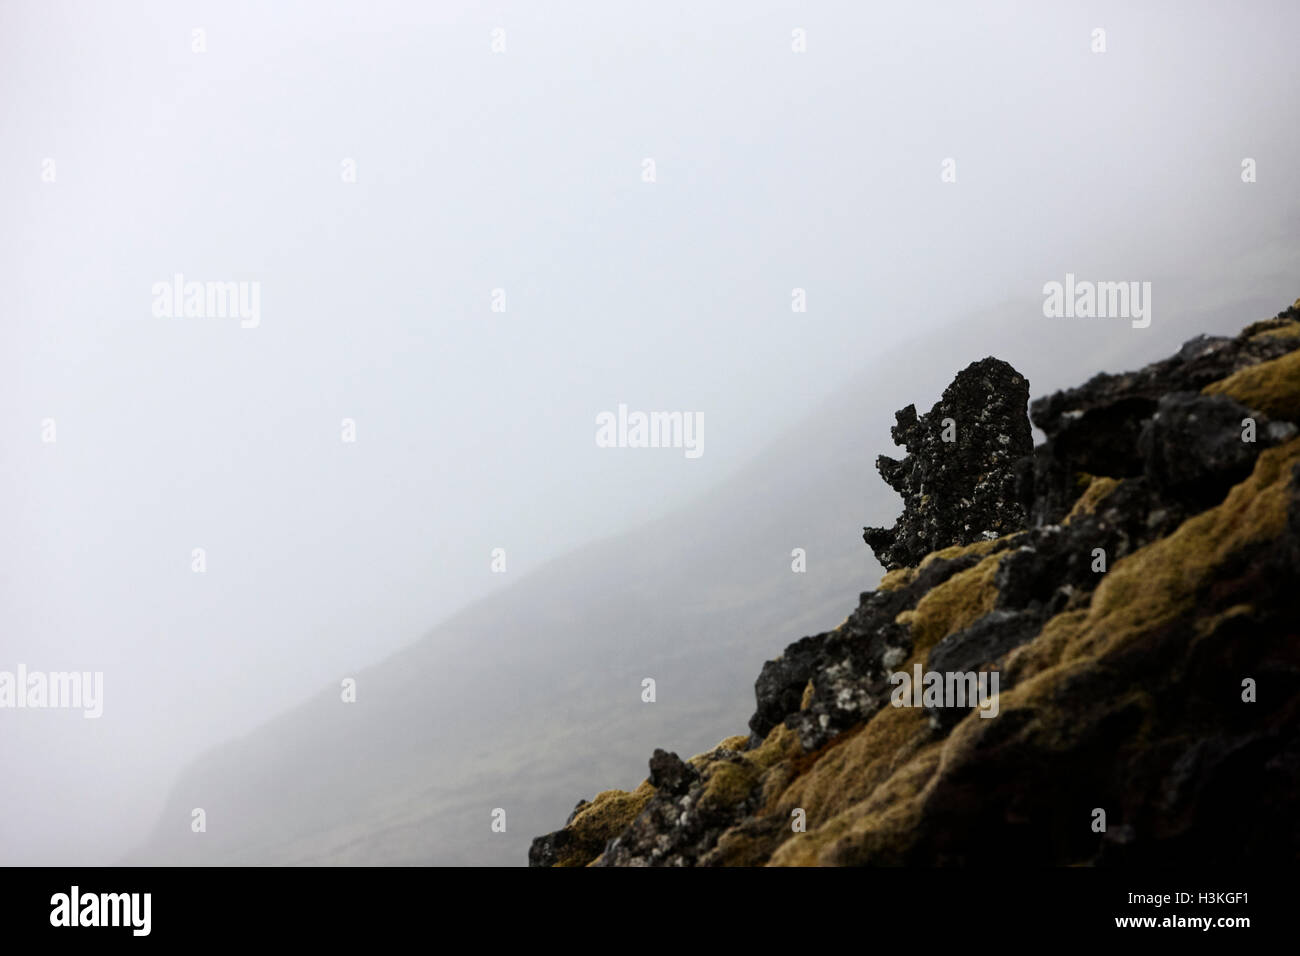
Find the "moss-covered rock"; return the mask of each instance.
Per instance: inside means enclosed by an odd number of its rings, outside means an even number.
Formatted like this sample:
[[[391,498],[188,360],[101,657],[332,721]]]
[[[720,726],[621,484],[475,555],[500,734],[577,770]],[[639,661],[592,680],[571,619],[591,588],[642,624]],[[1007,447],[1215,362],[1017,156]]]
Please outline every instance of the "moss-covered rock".
[[[609,790],[601,792],[591,802],[581,805],[567,825],[560,831],[534,840],[530,855],[530,865],[569,867],[586,865],[600,854],[608,841],[614,838],[628,826],[650,799],[654,791],[649,782],[645,781],[635,791]]]
[[[1208,395],[1225,395],[1269,416],[1300,423],[1300,351],[1294,351],[1272,361],[1244,368],[1225,379],[1206,386],[1203,391]]]
[[[1099,477],[1091,476],[1087,487],[1065,518],[1063,522],[1068,524],[1073,518],[1094,513],[1098,506],[1119,484],[1118,480],[1110,477]]]
[[[997,594],[995,579],[998,566],[1005,555],[995,554],[984,558],[973,567],[957,574],[925,595],[915,607],[899,614],[895,622],[910,628],[913,650],[917,653],[926,652],[945,636],[967,626],[993,609]]]
[[[878,864],[1294,862],[1300,853],[1293,817],[1300,781],[1300,445],[1290,425],[1272,428],[1269,440],[1241,449],[1235,402],[1274,419],[1295,421],[1300,410],[1300,302],[1234,338],[1194,339],[1171,359],[1036,401],[1036,420],[1049,436],[1020,471],[1022,503],[1036,519],[1032,528],[943,548],[889,572],[837,629],[802,639],[764,667],[750,736],[734,736],[687,762],[657,751],[648,781],[632,793],[607,790],[546,839],[538,862],[566,865],[849,865]],[[958,711],[941,720],[921,707],[891,705],[889,675],[917,664],[943,670],[994,669],[1001,675],[995,718]],[[1105,808],[1110,826],[1100,834],[1091,827],[1095,808]],[[1179,446],[1198,458],[1190,470],[1177,461]]]

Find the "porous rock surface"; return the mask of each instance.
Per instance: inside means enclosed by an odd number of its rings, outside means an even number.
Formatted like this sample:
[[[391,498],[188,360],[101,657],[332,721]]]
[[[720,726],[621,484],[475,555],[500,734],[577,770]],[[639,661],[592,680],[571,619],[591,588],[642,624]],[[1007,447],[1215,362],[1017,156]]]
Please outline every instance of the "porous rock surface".
[[[890,436],[909,452],[901,461],[882,455],[876,462],[881,477],[903,498],[904,512],[893,529],[864,528],[864,538],[886,570],[915,565],[925,556],[944,546],[997,538],[1024,525],[1024,509],[1016,493],[1015,463],[1032,450],[1031,428],[1025,411],[1029,396],[1029,382],[1006,362],[990,357],[974,363],[961,371],[929,412],[918,417],[914,404],[899,410]]]

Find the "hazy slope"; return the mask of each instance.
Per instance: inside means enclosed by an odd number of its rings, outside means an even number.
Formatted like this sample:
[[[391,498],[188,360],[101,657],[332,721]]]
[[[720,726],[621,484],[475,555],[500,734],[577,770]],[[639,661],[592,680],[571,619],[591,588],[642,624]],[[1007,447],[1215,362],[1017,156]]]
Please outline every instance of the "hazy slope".
[[[835,626],[855,606],[859,592],[875,585],[881,573],[855,528],[892,522],[900,505],[871,466],[876,454],[894,451],[887,437],[894,410],[911,401],[928,407],[958,367],[932,367],[930,343],[921,342],[899,354],[872,357],[861,376],[716,491],[670,517],[556,560],[491,601],[473,605],[399,653],[356,675],[357,704],[343,705],[336,687],[244,737],[202,755],[180,776],[152,838],[128,859],[135,863],[524,864],[531,836],[549,830],[597,786],[633,786],[645,776],[644,756],[660,745],[688,754],[703,750],[743,724],[753,708],[753,679],[761,664],[798,636]],[[1020,303],[951,328],[942,354],[1003,357],[1028,376],[1035,396],[1109,367],[1136,367],[1199,331],[1232,331],[1270,313],[1277,291],[1266,287],[1255,299],[1169,319],[1141,332],[1119,325],[1033,321],[1034,302]],[[191,808],[206,810],[207,833],[190,833]],[[508,832],[492,833],[491,813],[497,807],[507,810]],[[791,573],[791,549],[807,550],[807,573]],[[656,679],[658,702],[641,702],[641,680]],[[776,382],[774,394],[807,385]]]

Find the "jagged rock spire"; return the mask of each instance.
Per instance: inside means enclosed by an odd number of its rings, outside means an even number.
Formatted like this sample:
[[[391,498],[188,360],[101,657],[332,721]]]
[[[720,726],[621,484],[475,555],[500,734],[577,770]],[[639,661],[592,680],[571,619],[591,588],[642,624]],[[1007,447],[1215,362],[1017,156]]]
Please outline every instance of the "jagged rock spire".
[[[1023,529],[1027,515],[1017,491],[1016,462],[1032,452],[1031,428],[1026,410],[1029,397],[1029,382],[1008,363],[989,356],[962,370],[927,414],[918,417],[914,404],[897,411],[891,437],[910,453],[900,461],[881,455],[876,464],[881,477],[903,497],[905,509],[893,529],[864,528],[864,539],[886,569],[915,566],[926,554],[956,544],[965,544]]]

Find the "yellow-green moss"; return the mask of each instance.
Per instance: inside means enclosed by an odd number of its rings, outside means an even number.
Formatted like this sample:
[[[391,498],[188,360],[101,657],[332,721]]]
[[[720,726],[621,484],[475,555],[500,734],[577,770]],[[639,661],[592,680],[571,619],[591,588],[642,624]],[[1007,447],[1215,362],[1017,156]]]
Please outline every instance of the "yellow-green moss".
[[[990,553],[1006,536],[988,541],[984,539],[967,544],[954,545],[932,552],[924,557],[916,567],[897,568],[886,573],[877,586],[877,591],[892,591],[900,589],[913,582],[919,571],[940,560],[950,560],[970,555],[982,556]]]
[[[1300,322],[1292,321],[1273,328],[1266,329],[1249,336],[1250,340],[1281,339],[1300,338]]]
[[[797,734],[780,723],[771,730],[761,746],[745,756],[762,772],[761,782],[760,806],[764,811],[785,788],[796,773],[793,764],[793,758],[802,753]]]
[[[600,793],[566,826],[571,838],[555,866],[569,867],[586,865],[599,855],[608,840],[620,834],[640,812],[653,794],[654,790],[647,779],[635,791],[609,790]]]
[[[1236,604],[1214,615],[1200,617],[1196,620],[1194,625],[1198,638],[1215,633],[1227,622],[1238,617],[1244,617],[1249,618],[1254,612],[1253,606],[1249,604]]]
[[[956,574],[927,593],[912,610],[902,612],[895,621],[910,628],[913,643],[914,657],[927,651],[945,636],[968,626],[980,617],[992,610],[997,594],[994,578],[1005,551],[985,557],[977,564]]]
[[[771,812],[780,797],[790,785],[800,775],[793,759],[784,759],[774,765],[763,774],[760,784],[757,815],[761,816]]]
[[[1013,650],[1007,655],[1002,668],[1004,686],[1020,683],[1032,676],[1058,664],[1072,634],[1077,633],[1088,613],[1086,607],[1060,613],[1048,621],[1035,639]]]
[[[923,558],[919,565],[918,570],[923,569],[939,560],[951,560],[961,557],[973,555],[980,556],[989,554],[1004,538],[998,538],[989,540],[985,539],[962,545],[954,545],[935,551]]]
[[[758,781],[759,769],[745,759],[736,761],[716,761],[706,769],[704,787],[699,800],[699,805],[703,808],[721,808],[733,806],[747,798],[753,791]]]
[[[792,756],[800,751],[797,734],[782,724],[778,724],[772,729],[759,747],[745,755],[746,759],[761,770],[765,770],[779,761]]]
[[[728,738],[712,750],[691,759],[690,763],[703,774],[704,788],[700,798],[701,804],[716,807],[732,806],[748,797],[758,785],[765,772],[780,762],[792,757],[799,752],[798,736],[782,724],[773,727],[763,742],[753,750],[722,758],[718,756],[720,750],[741,751],[749,739],[743,735]]]
[[[900,589],[910,584],[917,574],[917,568],[897,568],[884,574],[876,590],[881,591],[892,591]]]
[[[865,799],[928,739],[928,719],[923,709],[886,706],[842,743],[826,750],[807,772],[793,781],[776,802],[776,812],[787,813],[795,807],[803,807],[810,817],[825,820]]]
[[[757,834],[744,827],[734,827],[724,832],[719,838],[716,847],[709,855],[712,861],[725,866],[740,867],[761,866],[765,864],[771,849],[771,837],[765,834]]]
[[[686,762],[698,770],[716,760],[720,751],[743,751],[748,744],[748,735],[733,735],[723,740],[709,750],[691,757]]]
[[[1251,408],[1273,417],[1296,421],[1300,420],[1300,350],[1295,350],[1273,360],[1244,368],[1222,380],[1210,384],[1202,390],[1205,395],[1226,395]]]
[[[834,865],[851,852],[858,860],[867,857],[884,862],[897,862],[921,816],[922,797],[939,764],[939,744],[934,744],[921,751],[859,803],[821,822],[820,815],[809,812],[809,832],[790,837],[773,854],[768,866],[801,866]]]
[[[1118,480],[1110,477],[1090,477],[1089,482],[1082,496],[1077,500],[1064,520],[1064,524],[1069,524],[1072,519],[1081,515],[1092,514],[1103,499],[1111,493],[1119,484]]]
[[[1275,538],[1285,525],[1290,494],[1289,479],[1291,467],[1300,456],[1300,438],[1261,453],[1251,476],[1233,488],[1221,505],[1185,521],[1177,530],[1116,562],[1097,587],[1079,634],[1072,637],[1064,654],[1065,660],[1113,649],[1152,629],[1168,623],[1190,612],[1190,604],[1200,589],[1209,584],[1215,569],[1223,567],[1228,556],[1250,545]]]
[[[748,744],[749,737],[745,734],[734,735],[724,739],[719,746],[734,750],[743,750]]]

